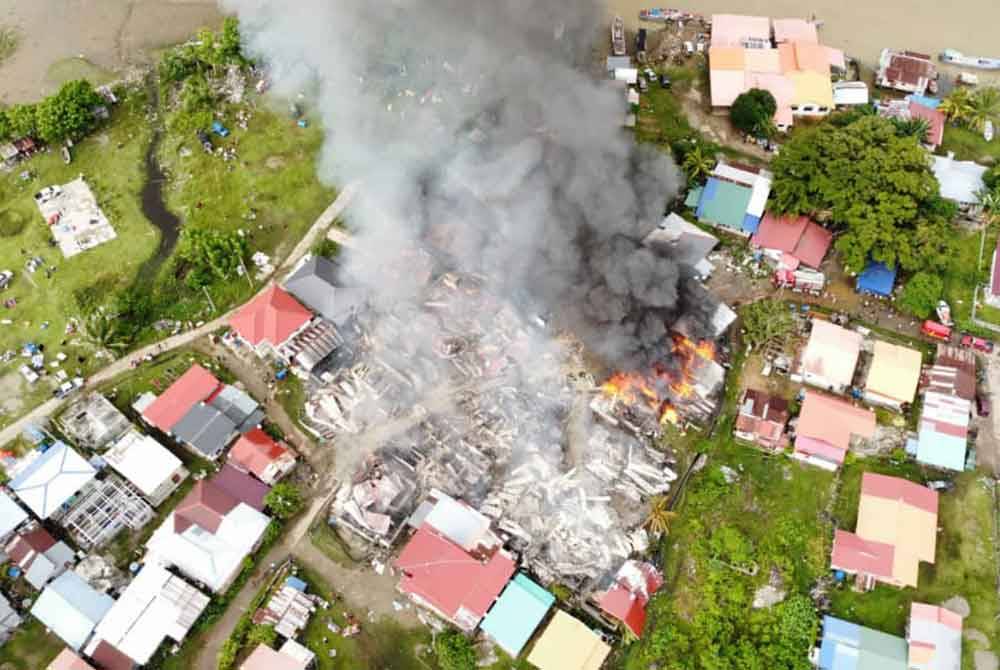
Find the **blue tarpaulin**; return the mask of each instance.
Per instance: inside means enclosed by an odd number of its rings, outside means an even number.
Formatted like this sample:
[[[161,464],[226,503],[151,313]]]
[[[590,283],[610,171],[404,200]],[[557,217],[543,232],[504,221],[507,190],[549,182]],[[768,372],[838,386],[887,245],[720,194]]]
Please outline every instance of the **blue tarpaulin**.
[[[890,268],[884,263],[872,260],[858,277],[856,287],[858,292],[884,297],[891,296],[896,277],[896,270]]]
[[[285,581],[286,585],[299,591],[305,593],[308,589],[306,582],[298,578],[293,576],[289,576]]]

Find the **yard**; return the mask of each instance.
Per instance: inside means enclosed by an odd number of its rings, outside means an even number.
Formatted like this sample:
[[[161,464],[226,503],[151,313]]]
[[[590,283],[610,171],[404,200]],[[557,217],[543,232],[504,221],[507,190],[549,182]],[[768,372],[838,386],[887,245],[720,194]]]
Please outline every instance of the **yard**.
[[[996,560],[993,530],[996,510],[991,487],[979,473],[969,472],[957,476],[955,490],[941,494],[939,501],[939,531],[935,565],[921,564],[919,586],[915,589],[897,589],[880,585],[870,593],[857,593],[845,586],[832,593],[832,614],[895,635],[904,635],[911,602],[915,601],[938,605],[955,596],[960,596],[968,602],[971,612],[964,622],[965,631],[975,630],[985,635],[993,652],[1000,653],[1000,623],[995,619],[998,609]],[[840,528],[853,529],[856,519],[862,471],[873,471],[923,482],[921,469],[911,463],[896,464],[866,460],[847,465],[842,474],[842,482],[835,509],[835,517]],[[984,648],[966,638],[963,651],[963,669],[973,669],[973,651]]]
[[[9,640],[0,647],[0,666],[6,670],[39,670],[47,666],[59,653],[65,646],[61,639],[46,630],[45,626],[32,616],[24,614],[25,620]]]
[[[991,142],[987,142],[981,133],[948,123],[945,127],[944,140],[938,152],[945,155],[949,152],[954,152],[956,160],[968,160],[986,163],[990,160],[1000,160],[1000,141],[995,139]]]
[[[57,151],[42,152],[9,173],[0,173],[0,270],[12,270],[15,275],[10,287],[0,294],[3,301],[16,300],[16,307],[0,309],[0,351],[18,351],[28,342],[44,346],[48,361],[61,352],[69,356],[63,365],[70,374],[86,374],[104,364],[81,335],[66,335],[66,327],[80,312],[76,295],[90,286],[109,292],[132,282],[140,265],[153,253],[158,243],[158,233],[141,214],[139,195],[143,182],[143,159],[151,135],[145,118],[145,96],[136,93],[115,109],[110,124],[73,148],[73,162],[66,166]],[[68,259],[49,244],[50,234],[31,196],[45,186],[65,183],[83,174],[115,230],[118,238]],[[15,372],[25,359],[18,357],[0,367],[0,426],[50,396],[54,385],[43,379],[30,386]],[[25,262],[32,256],[42,256],[45,268],[56,268],[49,274],[43,268],[30,275],[25,269]],[[24,170],[32,176],[26,181],[19,176]]]

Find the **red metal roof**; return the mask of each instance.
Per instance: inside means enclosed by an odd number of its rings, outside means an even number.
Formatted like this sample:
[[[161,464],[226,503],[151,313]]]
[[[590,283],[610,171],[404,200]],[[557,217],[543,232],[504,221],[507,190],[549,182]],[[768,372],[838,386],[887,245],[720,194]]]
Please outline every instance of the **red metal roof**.
[[[642,634],[646,618],[646,599],[640,595],[631,593],[626,587],[617,583],[613,588],[603,594],[599,601],[600,607],[608,614],[622,622],[638,637]]]
[[[835,533],[831,562],[831,568],[870,574],[891,582],[894,578],[893,571],[894,547],[888,544],[864,540],[855,534],[837,529]]]
[[[227,464],[210,480],[212,485],[217,487],[233,498],[238,502],[242,502],[259,511],[263,511],[265,505],[263,500],[272,487],[239,470],[231,465]]]
[[[804,216],[786,216],[778,217],[768,212],[761,221],[756,234],[752,238],[752,243],[757,246],[780,251],[793,256],[806,265],[815,268],[820,266],[831,244],[832,233]]]
[[[927,144],[929,144],[936,148],[942,143],[946,118],[944,114],[936,109],[931,108],[912,101],[909,104],[909,110],[911,118],[917,118],[926,120],[929,125],[925,140]]]
[[[862,494],[886,499],[903,501],[907,504],[935,515],[938,513],[938,493],[926,487],[900,478],[867,472],[863,474],[861,490]]]
[[[268,466],[288,453],[287,449],[275,441],[260,428],[254,428],[239,438],[231,450],[228,457],[228,461],[240,468],[262,478]]]
[[[189,369],[158,397],[142,414],[147,422],[166,432],[179,422],[195,404],[205,400],[215,392],[221,385],[218,379],[197,363]]]
[[[114,646],[106,641],[102,639],[91,656],[102,670],[133,670],[136,666],[133,660]]]
[[[501,549],[484,561],[472,557],[462,549],[439,534],[424,523],[412,537],[395,562],[395,566],[403,572],[399,587],[403,592],[417,596],[453,619],[462,607],[480,618],[484,616],[515,571],[514,561]]]
[[[230,320],[230,326],[246,341],[255,346],[265,341],[274,346],[281,345],[297,330],[312,319],[312,313],[288,293],[276,285],[272,285],[240,309]]]
[[[56,544],[56,540],[43,528],[39,526],[31,531],[18,535],[8,543],[5,552],[13,563],[26,570],[37,555],[47,551]],[[30,554],[33,560],[21,564]]]
[[[195,525],[210,533],[216,533],[225,515],[240,502],[224,490],[209,480],[201,480],[196,483],[188,495],[179,503],[174,512],[174,531],[179,534],[187,530],[190,526]]]

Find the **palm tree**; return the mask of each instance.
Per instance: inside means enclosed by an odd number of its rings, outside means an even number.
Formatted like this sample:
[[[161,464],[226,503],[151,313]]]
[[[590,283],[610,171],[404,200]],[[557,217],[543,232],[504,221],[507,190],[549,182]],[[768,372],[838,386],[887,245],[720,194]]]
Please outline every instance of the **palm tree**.
[[[670,510],[668,499],[664,496],[660,495],[653,498],[651,502],[651,506],[645,524],[648,530],[654,535],[659,535],[667,533],[672,520],[676,517],[676,513]]]
[[[1000,187],[991,190],[986,188],[978,190],[977,195],[982,212],[982,217],[987,226],[1000,222]]]
[[[916,137],[920,142],[924,142],[930,129],[930,124],[926,119],[920,118],[914,118],[904,119],[894,118],[892,121],[895,127],[897,136],[904,137]]]
[[[701,144],[698,144],[685,155],[682,166],[688,176],[689,182],[693,184],[699,181],[708,175],[714,167],[716,161],[714,153],[710,155],[706,153]]]
[[[968,123],[974,130],[982,131],[987,121],[1000,121],[1000,89],[993,87],[987,87],[978,90],[971,98],[969,108]]]
[[[104,352],[112,358],[123,351],[128,347],[128,342],[122,334],[118,322],[100,310],[96,310],[87,317],[83,325],[82,333],[87,340],[98,349]]]
[[[956,88],[953,92],[943,99],[937,109],[944,114],[948,120],[957,123],[964,123],[967,119],[971,110],[970,109],[971,97],[968,89],[964,88]]]

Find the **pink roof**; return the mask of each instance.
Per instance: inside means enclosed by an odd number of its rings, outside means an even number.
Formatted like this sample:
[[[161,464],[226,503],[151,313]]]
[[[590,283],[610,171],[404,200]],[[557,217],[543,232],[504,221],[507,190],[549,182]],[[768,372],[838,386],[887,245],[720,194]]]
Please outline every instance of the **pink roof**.
[[[922,603],[913,602],[911,605],[911,611],[910,616],[911,620],[915,619],[929,621],[942,624],[945,626],[954,630],[961,631],[963,626],[962,617],[956,613],[945,608]]]
[[[819,440],[846,452],[849,447],[852,434],[868,440],[874,436],[876,422],[875,415],[871,411],[854,406],[843,400],[807,389],[802,405],[796,432],[799,439],[804,437]]]
[[[220,385],[219,380],[197,363],[190,368],[144,410],[143,416],[149,423],[166,432],[179,422],[195,404],[205,400],[215,392]]]
[[[748,38],[763,40],[769,40],[771,35],[771,27],[769,18],[743,15],[721,14],[716,14],[711,16],[711,46],[742,46],[744,40]]]
[[[822,264],[832,241],[832,233],[825,228],[813,222],[809,221],[796,247],[792,253],[805,264],[816,269]]]
[[[866,573],[889,581],[893,580],[893,565],[895,549],[892,545],[878,542],[864,540],[854,533],[836,529],[831,560],[831,567],[835,569],[841,569],[853,572]]]
[[[942,143],[946,118],[944,114],[936,109],[930,108],[912,101],[909,104],[909,111],[911,118],[917,118],[926,120],[929,124],[929,128],[925,139],[926,143],[936,148]]]
[[[254,428],[240,437],[231,450],[228,456],[228,461],[233,464],[262,478],[268,466],[287,454],[288,450],[280,444],[276,442],[260,428]]]
[[[826,46],[829,63],[831,67],[840,70],[846,70],[846,59],[843,51],[842,50]]]
[[[64,648],[56,658],[48,665],[46,670],[94,670],[94,668],[69,648]]]
[[[924,486],[896,477],[888,476],[867,472],[863,474],[861,494],[891,500],[899,500],[907,504],[937,516],[938,508],[938,493]]]
[[[255,346],[265,341],[274,346],[278,346],[285,342],[292,334],[312,319],[312,313],[288,293],[276,285],[272,285],[240,309],[230,320],[230,326],[246,341]]]
[[[403,572],[399,587],[402,591],[419,597],[453,620],[463,608],[479,618],[483,617],[515,571],[514,561],[501,549],[485,560],[479,560],[439,534],[428,525],[424,523],[412,537],[395,562],[395,566]]]
[[[794,451],[800,455],[809,456],[815,456],[839,465],[844,462],[847,451],[847,449],[832,445],[822,440],[799,435],[796,439],[794,447]]]
[[[779,43],[784,42],[804,42],[814,44],[818,44],[818,32],[815,24],[803,19],[791,18],[773,19],[774,38],[775,42]]]
[[[757,231],[751,239],[752,244],[769,249],[775,249],[783,252],[792,253],[796,247],[806,228],[809,221],[808,217],[802,216],[786,216],[778,217],[768,211],[761,221]]]
[[[226,515],[239,504],[238,500],[210,480],[199,480],[188,494],[177,506],[174,511],[174,532],[180,534],[187,530],[190,526],[195,525],[207,532],[214,534],[218,529]]]

